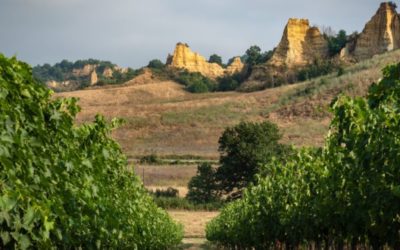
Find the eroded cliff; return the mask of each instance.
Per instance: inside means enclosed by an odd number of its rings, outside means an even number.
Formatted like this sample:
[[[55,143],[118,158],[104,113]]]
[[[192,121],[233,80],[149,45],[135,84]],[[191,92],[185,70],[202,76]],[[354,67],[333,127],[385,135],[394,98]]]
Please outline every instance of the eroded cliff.
[[[396,49],[400,48],[400,19],[398,14],[395,9],[391,4],[384,2],[380,6],[376,13],[369,22],[367,22],[364,29],[358,38],[355,45],[354,56],[356,60],[361,60],[370,58],[375,55],[380,54]]]
[[[278,66],[285,64],[290,67],[296,65],[305,65],[309,62],[313,61],[316,57],[327,58],[329,52],[328,43],[321,34],[317,27],[310,27],[308,19],[293,19],[291,18],[286,26],[281,40],[269,63],[270,64]]]
[[[244,66],[239,57],[235,59],[233,63],[226,69],[225,69],[216,63],[211,63],[207,62],[205,58],[197,53],[193,53],[188,46],[180,43],[177,43],[176,47],[173,55],[168,56],[166,64],[172,67],[182,68],[186,69],[191,72],[199,72],[205,76],[215,79],[215,78],[220,77],[226,74],[232,74],[237,71],[240,72]]]

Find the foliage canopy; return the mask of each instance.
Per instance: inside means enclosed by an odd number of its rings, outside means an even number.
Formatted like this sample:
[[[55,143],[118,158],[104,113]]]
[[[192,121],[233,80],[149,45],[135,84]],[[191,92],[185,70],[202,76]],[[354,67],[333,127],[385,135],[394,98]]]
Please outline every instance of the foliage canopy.
[[[220,182],[220,189],[227,194],[230,194],[230,198],[236,198],[241,197],[242,189],[246,187],[254,180],[254,176],[257,172],[257,166],[268,163],[273,156],[280,156],[286,151],[287,147],[278,142],[282,136],[276,124],[269,122],[256,123],[250,122],[242,122],[235,126],[226,128],[219,140],[220,165],[216,173],[218,182]]]
[[[51,100],[52,91],[34,81],[31,68],[27,64],[20,62],[15,58],[7,58],[0,54],[0,212],[0,248],[19,249],[69,249],[73,248],[96,249],[104,248],[165,249],[169,246],[178,244],[182,237],[182,227],[172,221],[165,211],[158,209],[144,189],[139,179],[135,177],[133,168],[127,169],[127,158],[123,156],[119,145],[107,136],[124,121],[116,118],[109,125],[100,114],[96,116],[94,123],[76,127],[73,123],[74,116],[80,111],[76,98]]]
[[[393,249],[400,248],[400,221],[399,217],[400,203],[400,135],[400,64],[387,66],[383,71],[383,78],[370,86],[366,98],[357,97],[353,99],[342,94],[335,98],[328,109],[333,115],[330,127],[330,131],[326,137],[323,149],[302,148],[295,154],[289,156],[285,162],[273,160],[262,168],[268,175],[258,177],[258,184],[246,190],[242,200],[238,200],[225,207],[217,218],[207,225],[207,238],[226,246],[235,246],[239,248],[248,248],[263,249],[282,244],[293,247],[306,244],[314,243],[317,248],[329,248],[334,244],[350,244],[354,249],[368,243],[374,249],[380,249],[386,245]]]

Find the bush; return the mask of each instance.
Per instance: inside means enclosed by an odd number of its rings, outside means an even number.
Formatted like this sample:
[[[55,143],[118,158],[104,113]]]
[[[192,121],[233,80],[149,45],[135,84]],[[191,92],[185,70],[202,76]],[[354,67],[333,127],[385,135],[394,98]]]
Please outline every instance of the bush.
[[[109,138],[110,132],[124,122],[120,119],[113,119],[110,124],[106,123],[103,116],[97,115],[93,124],[74,125],[74,119],[80,109],[76,104],[77,98],[53,100],[51,90],[45,88],[33,80],[31,69],[27,64],[19,62],[14,58],[10,59],[0,54],[0,183],[0,225],[1,237],[0,248],[9,249],[124,249],[128,248],[145,249],[164,249],[179,243],[183,236],[182,226],[175,223],[166,212],[158,209],[144,189],[138,177],[134,175],[134,169],[127,170],[127,159],[116,142]]]
[[[189,85],[188,90],[189,92],[194,93],[204,93],[209,92],[208,86],[200,80],[199,80]]]
[[[218,78],[218,85],[217,90],[220,91],[231,91],[236,90],[239,86],[244,80],[244,76],[243,78],[239,73],[235,73],[232,75],[226,75],[222,77]]]
[[[310,79],[318,77],[322,75],[326,75],[335,71],[343,67],[340,61],[333,59],[328,60],[324,60],[320,58],[316,58],[312,64],[307,65],[298,72],[298,79],[301,81],[310,80]]]
[[[158,189],[158,187],[155,191],[149,190],[149,193],[153,195],[158,198],[159,197],[178,197],[179,195],[179,190],[176,189],[171,187],[168,187],[167,190]]]
[[[333,99],[328,110],[333,116],[330,126],[330,130],[325,139],[324,147],[319,149],[301,148],[296,154],[290,155],[284,162],[274,159],[262,167],[269,175],[257,176],[258,184],[247,189],[242,199],[228,204],[214,220],[207,224],[206,232],[208,240],[216,242],[228,247],[234,246],[239,249],[258,249],[279,248],[283,245],[291,249],[304,248],[327,249],[334,248],[343,249],[346,244],[353,249],[363,248],[372,249],[398,249],[400,245],[400,222],[399,218],[400,204],[400,171],[399,167],[400,157],[400,64],[392,64],[383,69],[383,78],[369,87],[366,97],[351,98],[343,94]]]
[[[342,66],[340,66],[338,70],[338,72],[337,76],[341,76],[342,75],[345,73],[345,68]]]
[[[156,69],[163,69],[167,66],[159,60],[157,59],[155,59],[149,62],[147,67],[149,68]]]
[[[151,155],[142,156],[139,161],[140,161],[141,164],[151,164],[160,165],[162,164],[162,160],[159,156],[155,154],[151,154]]]

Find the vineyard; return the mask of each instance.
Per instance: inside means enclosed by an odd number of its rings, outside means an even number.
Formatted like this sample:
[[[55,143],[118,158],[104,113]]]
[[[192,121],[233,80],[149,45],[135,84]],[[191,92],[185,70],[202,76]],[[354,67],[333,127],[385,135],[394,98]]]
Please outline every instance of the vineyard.
[[[118,144],[108,137],[112,130],[123,124],[123,120],[115,119],[110,124],[106,123],[101,115],[96,116],[94,123],[75,126],[73,120],[80,109],[75,98],[51,100],[52,91],[45,88],[33,80],[31,67],[15,58],[6,58],[0,53],[0,231],[0,249],[166,249],[179,244],[183,236],[182,225],[174,222],[165,211],[158,208],[153,202],[151,197],[146,193],[140,180],[134,176],[134,168],[127,168],[127,159],[122,153]]]
[[[335,98],[328,109],[333,115],[329,132],[325,139],[324,148],[297,148],[297,153],[290,156],[284,162],[276,160],[260,168],[257,183],[246,190],[242,199],[228,204],[214,220],[207,224],[206,232],[208,240],[232,249],[375,249],[385,247],[400,250],[400,88],[400,64],[387,66],[383,71],[383,78],[377,83],[371,85],[365,98],[358,97],[353,99],[342,94]]]

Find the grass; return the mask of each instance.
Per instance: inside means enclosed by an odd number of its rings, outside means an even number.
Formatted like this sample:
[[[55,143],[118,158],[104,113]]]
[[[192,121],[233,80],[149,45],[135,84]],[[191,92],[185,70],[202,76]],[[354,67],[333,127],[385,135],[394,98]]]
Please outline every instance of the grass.
[[[139,165],[135,167],[135,173],[141,177],[146,187],[154,189],[165,189],[169,187],[177,188],[180,192],[180,196],[183,197],[187,194],[187,184],[192,177],[196,175],[197,167],[196,165],[163,165],[159,166],[145,165]],[[144,180],[143,177],[143,172],[144,174]]]
[[[206,212],[186,211],[167,211],[175,221],[181,222],[184,226],[184,238],[205,238],[205,227],[207,222],[210,221],[220,213],[218,212]]]
[[[347,68],[344,75],[338,77],[336,73],[313,79],[309,81],[251,93],[224,92],[216,93],[194,94],[185,92],[179,84],[168,81],[162,82],[152,79],[148,72],[134,79],[131,83],[116,87],[100,88],[89,90],[55,94],[56,97],[65,97],[76,96],[81,98],[80,104],[83,110],[76,119],[77,123],[92,121],[96,113],[103,113],[108,120],[114,117],[122,117],[127,120],[127,124],[113,133],[112,137],[119,142],[125,154],[131,157],[155,153],[161,156],[172,155],[194,155],[208,159],[218,159],[218,139],[225,128],[243,121],[259,122],[268,120],[276,123],[285,132],[282,142],[317,146],[321,146],[329,125],[330,113],[317,111],[315,107],[322,108],[328,105],[337,94],[344,92],[351,96],[363,96],[371,83],[378,80],[381,76],[381,69],[389,63],[400,62],[400,51],[396,51],[377,56],[370,60],[364,61]]]

